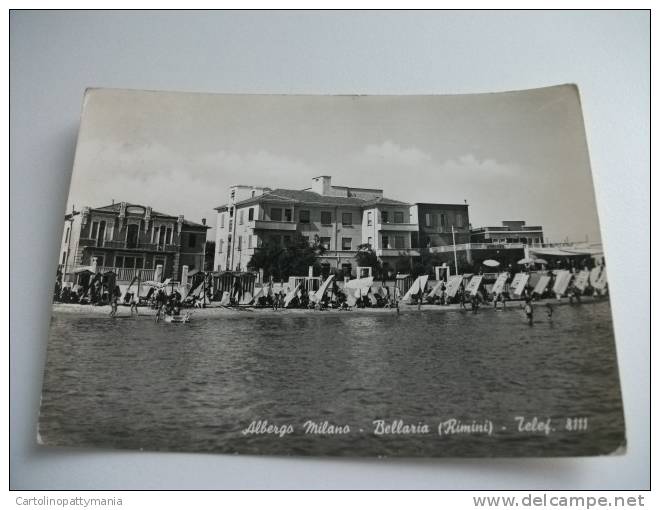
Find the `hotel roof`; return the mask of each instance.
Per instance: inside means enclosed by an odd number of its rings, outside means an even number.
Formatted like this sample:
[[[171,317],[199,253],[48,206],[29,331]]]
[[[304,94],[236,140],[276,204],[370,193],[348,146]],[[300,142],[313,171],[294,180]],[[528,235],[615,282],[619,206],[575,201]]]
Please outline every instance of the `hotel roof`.
[[[295,190],[278,188],[269,192],[236,203],[235,206],[242,206],[254,204],[264,201],[271,202],[281,202],[282,204],[293,203],[326,206],[348,206],[361,207],[379,205],[410,205],[405,202],[382,197],[365,199],[356,197],[347,197],[323,195],[307,190]],[[216,208],[216,210],[227,206],[223,205]]]
[[[115,203],[106,206],[91,208],[91,210],[103,212],[119,213],[121,207],[121,203]],[[152,210],[151,213],[152,218],[154,216],[176,220],[179,218],[176,216]],[[184,226],[202,228],[211,228],[207,225],[203,225],[203,224],[190,221],[184,218],[183,223]],[[127,207],[135,206],[147,209],[145,205],[132,203],[126,203]]]

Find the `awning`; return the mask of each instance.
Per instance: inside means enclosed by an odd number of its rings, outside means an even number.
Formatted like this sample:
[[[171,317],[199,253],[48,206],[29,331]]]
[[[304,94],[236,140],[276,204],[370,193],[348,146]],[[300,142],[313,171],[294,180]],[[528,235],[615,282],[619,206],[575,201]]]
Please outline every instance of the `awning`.
[[[602,256],[603,252],[602,248],[590,247],[567,247],[557,248],[553,247],[543,248],[530,248],[529,249],[530,254],[538,255],[566,257],[577,256]]]
[[[94,274],[93,267],[94,266],[82,266],[73,270],[72,273],[76,274],[85,273],[89,273]]]

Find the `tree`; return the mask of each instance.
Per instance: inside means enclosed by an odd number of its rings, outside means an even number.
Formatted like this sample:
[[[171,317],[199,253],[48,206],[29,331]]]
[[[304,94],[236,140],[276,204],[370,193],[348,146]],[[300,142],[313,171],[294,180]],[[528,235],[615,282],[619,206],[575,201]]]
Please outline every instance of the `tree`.
[[[411,272],[410,261],[409,257],[398,257],[395,262],[395,269],[397,273],[402,274],[408,274]]]
[[[204,271],[212,271],[214,262],[215,250],[215,242],[207,240],[205,246],[205,256]]]
[[[308,274],[308,267],[312,266],[316,274],[320,274],[320,265],[317,258],[325,251],[318,242],[311,244],[301,236],[297,234],[292,243],[284,246],[276,242],[268,241],[255,252],[248,263],[249,270],[258,270],[263,269],[265,278],[272,277],[277,280],[285,281],[290,276],[302,276]]]
[[[381,272],[381,264],[374,250],[372,249],[370,244],[360,244],[358,247],[358,251],[355,258],[357,262],[358,266],[364,267],[368,267],[372,268],[373,275],[377,277]]]

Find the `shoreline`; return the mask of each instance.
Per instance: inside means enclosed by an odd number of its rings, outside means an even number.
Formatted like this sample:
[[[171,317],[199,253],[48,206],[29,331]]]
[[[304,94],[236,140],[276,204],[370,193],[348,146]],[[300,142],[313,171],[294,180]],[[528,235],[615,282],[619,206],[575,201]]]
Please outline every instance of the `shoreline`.
[[[328,309],[323,311],[295,308],[274,310],[270,308],[256,308],[247,306],[235,307],[226,307],[215,304],[211,304],[205,308],[183,308],[182,313],[191,313],[191,318],[235,317],[240,316],[276,316],[284,313],[288,315],[327,314],[333,315],[340,314],[359,314],[363,315],[382,314],[397,314],[396,308],[354,308],[350,310]],[[100,317],[109,315],[111,309],[110,305],[99,306],[88,304],[62,303],[52,303],[52,313],[86,315]],[[426,304],[421,306],[401,304],[399,308],[399,313],[424,312],[438,313],[447,312],[456,312],[473,313],[468,302],[464,310],[459,304],[443,305]],[[562,306],[571,305],[567,297],[560,300],[554,299],[546,299],[533,302],[536,307],[544,307],[548,304],[555,306]],[[608,298],[583,297],[581,303],[575,303],[571,306],[578,306],[608,301]],[[130,306],[121,304],[118,309],[117,318],[130,318]],[[139,307],[139,317],[155,317],[155,310],[147,307]],[[507,301],[507,310],[520,310],[524,300]],[[492,304],[480,305],[477,313],[494,311]]]

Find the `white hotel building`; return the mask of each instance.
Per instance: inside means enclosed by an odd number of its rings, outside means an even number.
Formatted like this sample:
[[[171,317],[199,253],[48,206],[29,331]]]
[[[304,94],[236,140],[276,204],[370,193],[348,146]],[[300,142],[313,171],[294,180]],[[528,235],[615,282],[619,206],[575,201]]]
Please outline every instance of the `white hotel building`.
[[[284,245],[292,241],[297,233],[311,242],[318,241],[326,250],[320,260],[323,270],[340,269],[354,274],[356,265],[355,257],[359,244],[370,244],[384,264],[391,264],[401,256],[418,256],[418,222],[417,205],[385,198],[381,189],[355,188],[331,185],[331,176],[320,176],[312,179],[312,187],[304,190],[280,189],[242,185],[230,186],[229,203],[215,208],[217,214],[214,269],[245,271],[254,252],[266,242],[275,242]]]

